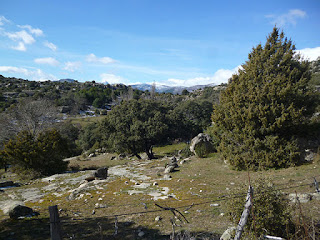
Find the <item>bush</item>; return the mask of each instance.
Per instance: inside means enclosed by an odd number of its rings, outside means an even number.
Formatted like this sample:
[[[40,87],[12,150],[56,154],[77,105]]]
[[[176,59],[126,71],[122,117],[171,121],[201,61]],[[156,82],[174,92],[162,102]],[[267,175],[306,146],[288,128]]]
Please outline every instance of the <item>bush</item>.
[[[279,236],[290,239],[294,231],[294,227],[291,214],[290,213],[292,209],[289,204],[289,200],[286,199],[284,194],[277,190],[273,184],[263,179],[259,179],[253,186],[254,190],[253,197],[253,207],[244,230],[243,235],[251,239],[257,239],[262,235],[266,235]],[[234,198],[227,202],[228,213],[231,221],[238,225],[245,203],[245,194],[247,191],[244,187],[242,191],[238,191],[239,194],[243,194],[243,196]]]
[[[62,172],[66,170],[67,166],[67,162],[64,162],[63,159],[68,153],[68,149],[66,141],[56,130],[47,130],[47,131],[40,133],[38,137],[36,137],[29,133],[25,131],[18,134],[15,138],[10,140],[4,147],[3,154],[6,162],[10,163],[14,166],[16,170],[22,169],[35,171],[40,175],[49,175]]]

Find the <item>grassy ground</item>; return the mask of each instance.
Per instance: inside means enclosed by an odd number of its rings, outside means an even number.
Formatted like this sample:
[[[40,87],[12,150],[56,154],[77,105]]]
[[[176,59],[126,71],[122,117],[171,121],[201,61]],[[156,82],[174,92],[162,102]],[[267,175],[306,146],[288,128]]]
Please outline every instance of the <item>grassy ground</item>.
[[[78,124],[82,126],[83,127],[91,123],[93,123],[101,121],[105,116],[98,116],[94,117],[71,117],[67,119],[70,120],[72,124],[78,125],[76,124]]]
[[[44,198],[42,203],[27,203],[27,205],[39,211],[40,216],[30,219],[13,221],[4,216],[1,216],[0,239],[49,239],[49,233],[48,206],[58,205],[65,239],[167,239],[172,230],[171,219],[175,219],[180,227],[175,227],[176,231],[185,230],[190,232],[194,235],[215,237],[220,234],[231,224],[226,215],[226,201],[224,196],[228,196],[233,193],[235,188],[248,183],[248,172],[241,172],[232,170],[215,154],[208,158],[201,158],[192,157],[171,174],[173,180],[159,180],[164,172],[158,170],[168,161],[160,157],[173,154],[186,147],[185,143],[154,148],[154,153],[160,158],[150,161],[141,159],[140,163],[145,163],[143,173],[158,183],[158,187],[168,187],[173,197],[163,200],[153,200],[151,196],[144,194],[137,194],[129,195],[128,191],[132,189],[134,184],[125,176],[113,179],[104,189],[97,191],[91,191],[90,197],[84,197],[88,200],[83,199],[70,201],[65,199],[68,194],[58,197],[51,195]],[[295,187],[299,185],[312,183],[315,175],[320,182],[319,162],[280,170],[271,170],[260,172],[250,172],[251,182],[262,177],[270,178],[280,188],[293,187],[282,191],[286,193],[312,193],[315,189],[309,186]],[[95,168],[101,166],[113,166],[119,164],[125,164],[129,166],[134,166],[132,160],[128,159],[118,160],[111,160],[112,154],[105,154],[85,161],[75,157],[70,163],[81,168]],[[320,201],[313,200],[308,203],[302,205],[302,211],[307,215],[314,218],[320,220]],[[162,211],[155,204],[165,207],[175,208],[181,212],[189,223],[176,219],[171,211]],[[95,209],[95,203],[103,203],[108,207]],[[162,221],[155,221],[156,216],[161,216]],[[146,234],[139,238],[141,230]],[[115,221],[118,228],[115,236]],[[215,202],[219,206],[212,206]],[[103,198],[102,202],[98,198]]]

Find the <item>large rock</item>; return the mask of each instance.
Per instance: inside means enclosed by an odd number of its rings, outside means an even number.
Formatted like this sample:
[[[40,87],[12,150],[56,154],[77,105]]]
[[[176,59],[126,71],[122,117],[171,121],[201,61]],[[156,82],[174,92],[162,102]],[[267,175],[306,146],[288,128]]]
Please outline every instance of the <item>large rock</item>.
[[[11,200],[4,200],[6,201],[1,201],[0,204],[0,208],[3,212],[5,214],[9,214],[9,212],[17,206],[20,205],[24,205],[24,202],[23,201]]]
[[[170,158],[168,164],[167,162],[166,167],[164,173],[167,174],[174,171],[176,167],[177,168],[178,167],[177,160],[175,156],[174,156]]]
[[[39,215],[39,213],[33,211],[33,209],[25,206],[19,205],[13,208],[13,209],[9,211],[9,215],[11,219],[18,219],[20,217],[31,217],[37,215]]]
[[[94,173],[94,177],[100,179],[107,179],[108,173],[108,168],[106,167],[101,168],[97,169]]]
[[[190,145],[190,151],[199,157],[203,157],[207,155],[207,154],[215,151],[214,147],[211,140],[210,136],[206,134],[202,133],[199,134],[193,138]]]

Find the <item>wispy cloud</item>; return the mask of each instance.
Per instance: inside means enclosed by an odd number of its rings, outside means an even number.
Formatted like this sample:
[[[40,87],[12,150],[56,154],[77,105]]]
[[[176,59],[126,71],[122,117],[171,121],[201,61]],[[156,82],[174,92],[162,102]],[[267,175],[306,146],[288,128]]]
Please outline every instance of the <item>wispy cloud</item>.
[[[44,64],[48,65],[55,66],[59,65],[59,60],[58,62],[55,58],[49,57],[45,58],[38,58],[34,59],[34,62],[38,64]]]
[[[19,42],[17,46],[10,47],[12,48],[12,49],[20,51],[26,51],[26,48],[24,43],[23,42]]]
[[[316,47],[314,48],[306,48],[299,50],[295,51],[298,53],[299,53],[305,58],[311,61],[313,61],[320,57],[320,47]]]
[[[57,79],[54,75],[45,73],[40,69],[30,70],[25,68],[21,68],[12,66],[0,66],[0,72],[15,74],[15,77],[19,77],[17,75],[29,78],[32,80],[40,81],[51,80],[57,80]]]
[[[0,26],[2,26],[6,23],[7,23],[11,22],[3,16],[0,16]]]
[[[26,44],[31,44],[35,42],[35,40],[32,35],[31,35],[24,30],[21,31],[12,33],[8,33],[10,32],[4,33],[12,40],[17,41],[21,41]]]
[[[278,27],[282,27],[286,25],[296,25],[298,19],[301,19],[307,16],[307,14],[305,11],[298,9],[290,9],[289,12],[279,15],[272,14],[264,16],[272,20],[271,22],[273,25],[277,25]]]
[[[76,70],[80,69],[82,64],[80,63],[82,62],[66,62],[64,67],[63,69],[71,72],[75,72]]]
[[[56,51],[57,50],[57,46],[54,44],[48,41],[46,41],[42,44],[45,44],[43,45],[49,48],[53,51]]]
[[[26,29],[32,34],[38,37],[41,36],[43,36],[44,35],[42,30],[38,28],[33,28],[32,26],[28,25],[17,25],[19,28]]]
[[[100,58],[95,55],[95,54],[92,53],[90,54],[86,57],[86,61],[89,62],[94,63],[107,64],[114,63],[117,61],[109,57],[102,57]]]

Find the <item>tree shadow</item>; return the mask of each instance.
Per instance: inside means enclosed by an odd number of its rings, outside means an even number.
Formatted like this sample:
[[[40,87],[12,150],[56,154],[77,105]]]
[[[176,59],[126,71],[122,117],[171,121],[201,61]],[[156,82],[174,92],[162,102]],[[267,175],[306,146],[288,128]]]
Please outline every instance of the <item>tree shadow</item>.
[[[162,234],[158,229],[154,229],[134,226],[134,222],[130,222],[120,221],[115,224],[115,219],[105,218],[106,217],[76,219],[68,217],[60,217],[63,239],[106,240],[133,240],[137,239],[142,240],[146,240],[150,239],[155,240],[170,239],[169,235]],[[24,219],[14,220],[8,219],[1,221],[0,230],[0,239],[13,240],[45,240],[50,239],[50,227],[49,218],[32,218],[28,219]],[[175,234],[175,240],[204,239],[219,239],[218,235],[206,232],[181,232]]]

